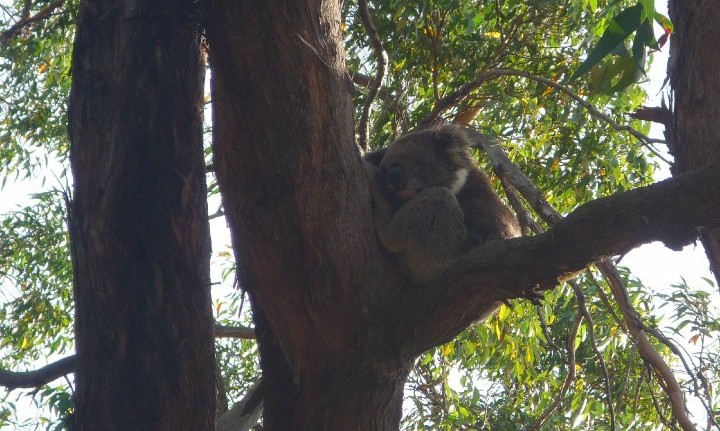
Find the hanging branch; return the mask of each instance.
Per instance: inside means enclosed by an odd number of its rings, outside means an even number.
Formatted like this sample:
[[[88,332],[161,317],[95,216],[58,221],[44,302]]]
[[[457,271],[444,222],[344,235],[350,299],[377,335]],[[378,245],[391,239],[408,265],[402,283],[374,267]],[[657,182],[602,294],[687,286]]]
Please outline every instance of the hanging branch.
[[[369,92],[361,115],[359,127],[359,144],[363,151],[368,150],[369,132],[369,115],[372,104],[378,93],[385,75],[388,62],[388,57],[383,47],[377,31],[369,14],[367,0],[358,0],[358,10],[362,22],[366,30],[377,61],[377,68],[374,80],[369,87]]]
[[[642,357],[651,364],[653,368],[659,375],[664,386],[664,390],[670,399],[674,416],[683,430],[688,431],[696,431],[695,427],[688,416],[683,396],[682,390],[671,369],[652,345],[643,329],[638,313],[634,310],[620,275],[614,265],[607,261],[595,263],[610,285],[613,296],[619,305],[626,322],[627,327]]]
[[[471,92],[490,80],[503,76],[518,76],[538,82],[561,91],[587,110],[591,115],[605,122],[617,131],[626,132],[637,138],[644,147],[654,155],[667,164],[672,164],[650,145],[654,143],[663,143],[664,141],[651,138],[627,125],[620,125],[608,115],[602,112],[592,104],[578,95],[567,86],[537,75],[525,71],[512,69],[490,69],[481,72],[474,81],[464,84],[457,90],[440,99],[430,113],[419,123],[418,128],[426,128],[435,124],[442,113],[451,107],[456,105],[468,96]]]
[[[618,302],[628,330],[634,340],[641,355],[661,377],[663,388],[670,400],[674,416],[683,430],[692,431],[696,429],[688,417],[682,391],[670,368],[648,340],[637,313],[633,308],[623,284],[621,277],[614,265],[606,260],[595,263],[610,285],[614,298]],[[487,136],[471,131],[471,136],[486,152],[498,174],[503,176],[516,188],[538,214],[548,223],[553,225],[563,218],[546,200],[537,187],[512,163],[499,145]]]
[[[676,344],[660,332],[657,328],[649,327],[641,321],[637,321],[644,331],[653,336],[670,349],[675,355],[679,357],[688,375],[691,379],[693,383],[693,389],[696,395],[705,408],[712,423],[716,428],[720,429],[720,425],[714,418],[715,414],[712,409],[712,406],[707,402],[710,398],[707,394],[709,390],[708,382],[702,376],[701,372],[695,372],[690,366],[682,353]],[[706,394],[704,398],[700,391],[700,385]],[[697,383],[699,379],[700,384]],[[697,373],[697,379],[695,376]]]

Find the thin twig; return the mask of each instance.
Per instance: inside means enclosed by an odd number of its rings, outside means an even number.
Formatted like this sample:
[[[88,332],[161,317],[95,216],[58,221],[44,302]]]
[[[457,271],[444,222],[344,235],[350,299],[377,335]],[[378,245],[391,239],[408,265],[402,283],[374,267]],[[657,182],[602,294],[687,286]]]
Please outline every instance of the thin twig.
[[[605,306],[610,313],[613,318],[618,325],[623,331],[627,332],[627,329],[622,319],[618,316],[610,302],[610,301],[607,295],[600,284],[595,277],[589,268],[585,273],[586,275],[596,287],[598,295]]]
[[[608,409],[611,431],[616,429],[614,408],[612,401],[612,395],[610,385],[610,379],[606,364],[602,354],[597,346],[594,329],[594,323],[587,307],[587,302],[585,296],[577,283],[573,280],[567,282],[572,288],[576,296],[580,313],[584,316],[588,330],[589,339],[591,346],[600,365],[603,374],[606,402]]]
[[[557,409],[561,403],[576,375],[576,367],[575,348],[574,344],[583,317],[579,312],[568,335],[567,344],[568,359],[567,360],[568,372],[564,381],[560,389],[552,403],[546,408],[534,423],[525,428],[525,431],[537,431],[544,423]]]
[[[651,385],[651,380],[648,378],[647,385],[651,396],[651,400],[657,414],[664,426],[669,429],[677,429],[668,418],[666,418],[662,411]]]
[[[394,96],[384,87],[379,87],[377,97],[385,103],[398,119],[400,123],[400,127],[402,131],[409,130],[410,127],[408,109],[402,102],[402,93],[398,96]],[[369,90],[374,81],[374,78],[367,75],[356,72],[351,77],[352,81],[355,85]]]
[[[361,115],[359,127],[359,144],[362,150],[366,151],[368,149],[369,133],[369,115],[372,104],[378,93],[386,72],[388,61],[388,57],[383,47],[377,31],[369,14],[367,0],[358,0],[358,11],[362,22],[366,30],[371,45],[377,61],[377,67],[375,77],[369,88],[369,92]]]
[[[552,339],[549,332],[546,321],[547,320],[541,305],[535,307],[538,317],[542,332],[546,339],[549,346],[553,347],[555,350],[560,351],[560,348]]]

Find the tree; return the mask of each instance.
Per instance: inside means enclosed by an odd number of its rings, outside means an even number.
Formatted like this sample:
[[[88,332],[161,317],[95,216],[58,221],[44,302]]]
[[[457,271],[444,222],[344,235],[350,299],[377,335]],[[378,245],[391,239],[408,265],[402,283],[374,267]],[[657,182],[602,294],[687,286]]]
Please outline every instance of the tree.
[[[643,97],[629,78],[641,69],[637,54],[655,41],[638,35],[630,53],[593,55],[613,34],[613,23],[637,22],[634,28],[622,27],[620,45],[657,17],[650,4],[604,6],[609,18],[600,41],[581,64],[577,48],[566,44],[583,38],[579,24],[596,16],[597,1],[529,6],[517,2],[469,3],[378,2],[370,15],[366,3],[288,1],[251,4],[211,0],[195,11],[192,4],[136,1],[119,8],[105,1],[81,4],[73,59],[70,122],[74,189],[69,220],[73,254],[77,349],[75,411],[80,428],[203,429],[211,427],[214,404],[204,170],[200,124],[202,40],[194,17],[206,28],[211,71],[213,164],[232,234],[239,284],[249,294],[263,378],[260,387],[266,429],[398,429],[407,376],[420,394],[407,425],[481,429],[484,421],[495,427],[571,426],[562,415],[551,416],[560,407],[584,417],[588,428],[659,424],[670,414],[685,429],[690,429],[679,385],[648,333],[677,351],[673,343],[635,317],[633,305],[644,298],[642,287],[603,260],[655,239],[677,249],[695,240],[698,228],[718,227],[718,161],[658,184],[622,191],[648,182],[652,166],[639,144],[651,149],[651,140],[588,103],[581,91],[612,112],[636,107]],[[416,287],[407,281],[374,235],[367,178],[355,142],[354,118],[359,118],[358,135],[377,145],[415,124],[430,125],[447,118],[506,135],[519,170],[500,147],[481,137],[478,141],[530,236],[491,243],[473,249],[441,282]],[[448,369],[459,362],[484,368],[480,377],[504,382],[500,397],[475,390],[469,400],[446,384]],[[598,272],[588,272],[564,289],[548,293],[542,307],[519,301],[483,327],[464,330],[511,298],[533,298],[595,261],[607,282],[597,281]],[[28,2],[20,19],[4,34],[8,41],[50,13]],[[390,74],[383,86],[383,60],[374,79],[356,73],[384,48],[391,53]],[[707,297],[673,298],[679,306],[697,299],[687,313],[700,316]],[[563,219],[530,179],[555,196],[553,203],[564,213],[589,200]],[[587,66],[589,81],[567,81],[579,64]],[[718,321],[706,316],[696,327],[707,334]],[[611,332],[627,331],[638,349]],[[702,380],[707,393],[718,374]],[[559,348],[559,333],[568,338],[567,349]],[[718,400],[706,395],[709,412]],[[353,94],[354,84],[371,89]],[[618,375],[636,383],[630,390]],[[616,305],[605,295],[608,285]]]
[[[80,8],[73,52],[73,79],[68,113],[74,188],[69,214],[74,278],[76,362],[75,373],[76,426],[80,429],[159,429],[194,430],[213,429],[216,399],[209,266],[210,249],[202,136],[202,87],[204,72],[197,31],[191,26],[192,1],[183,2],[125,2],[122,8],[110,2],[99,2]]]

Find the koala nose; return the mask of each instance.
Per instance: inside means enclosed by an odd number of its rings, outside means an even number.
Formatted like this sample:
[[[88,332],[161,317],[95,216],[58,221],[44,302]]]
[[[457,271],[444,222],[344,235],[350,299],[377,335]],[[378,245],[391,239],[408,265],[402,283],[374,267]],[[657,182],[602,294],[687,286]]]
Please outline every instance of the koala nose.
[[[407,187],[407,175],[405,170],[403,166],[398,164],[394,164],[389,167],[386,174],[386,179],[389,187],[396,191],[401,191]]]

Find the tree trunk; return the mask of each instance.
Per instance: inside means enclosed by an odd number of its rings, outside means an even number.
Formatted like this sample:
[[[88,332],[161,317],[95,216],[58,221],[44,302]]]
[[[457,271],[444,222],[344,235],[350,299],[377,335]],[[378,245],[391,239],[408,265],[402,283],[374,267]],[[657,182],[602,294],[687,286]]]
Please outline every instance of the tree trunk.
[[[671,40],[668,71],[673,95],[673,119],[668,141],[669,149],[676,159],[671,171],[674,176],[690,170],[698,169],[720,159],[720,117],[717,113],[720,102],[720,82],[718,75],[720,68],[720,58],[716,50],[720,43],[720,4],[715,0],[704,0],[682,1],[670,0],[669,5],[670,17],[675,27]],[[703,245],[719,287],[720,285],[720,228],[705,228],[700,231]]]
[[[216,400],[209,270],[210,245],[207,219],[205,169],[202,144],[202,104],[204,71],[197,26],[193,22],[193,0],[135,0],[123,1],[94,0],[82,2],[74,48],[69,115],[74,192],[70,216],[76,312],[76,430],[213,430]]]
[[[381,325],[385,297],[395,294],[401,283],[397,270],[388,266],[373,231],[368,183],[354,139],[351,98],[352,84],[345,68],[338,1],[302,1],[238,2],[231,0],[209,0],[206,13],[212,75],[214,163],[232,233],[240,282],[251,296],[261,359],[264,391],[264,425],[266,430],[391,430],[399,427],[403,386],[412,359],[399,360],[399,351]]]

